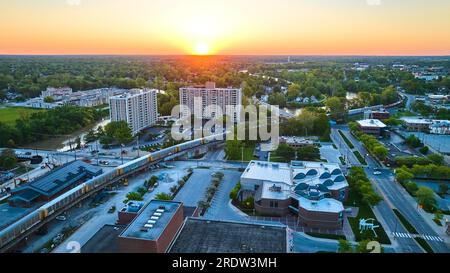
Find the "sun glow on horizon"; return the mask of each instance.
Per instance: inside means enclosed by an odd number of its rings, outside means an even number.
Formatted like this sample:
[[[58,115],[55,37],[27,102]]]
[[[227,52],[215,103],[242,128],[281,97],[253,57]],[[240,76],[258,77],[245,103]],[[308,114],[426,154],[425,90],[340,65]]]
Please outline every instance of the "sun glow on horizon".
[[[86,0],[65,2],[67,0],[44,0],[32,1],[26,0],[0,1],[0,42],[0,54],[20,55],[25,54],[126,54],[137,55],[142,54],[237,55],[450,55],[450,22],[447,15],[450,5],[450,1],[440,0],[421,1],[417,0],[404,1],[398,0],[383,1],[351,0],[332,1],[326,0],[249,0],[245,1],[235,0],[222,1],[200,0],[183,1],[179,0],[137,0],[133,1],[113,0]]]
[[[195,55],[208,55],[212,52],[210,52],[210,48],[208,44],[204,42],[199,42],[195,45],[195,49],[194,51]]]

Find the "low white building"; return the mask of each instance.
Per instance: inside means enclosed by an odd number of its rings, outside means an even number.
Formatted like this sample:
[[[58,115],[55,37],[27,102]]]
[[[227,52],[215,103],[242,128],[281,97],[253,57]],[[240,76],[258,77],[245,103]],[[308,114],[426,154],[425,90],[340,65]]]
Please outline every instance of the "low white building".
[[[361,131],[367,134],[375,135],[380,136],[378,135],[382,135],[383,131],[387,128],[387,125],[377,119],[365,119],[363,120],[358,120],[357,123]]]
[[[241,190],[247,192],[254,192],[255,206],[255,210],[262,215],[272,215],[283,216],[290,212],[298,215],[300,224],[304,226],[313,227],[339,229],[342,225],[344,207],[342,203],[347,197],[348,193],[348,184],[338,164],[331,163],[300,161],[292,161],[291,164],[260,161],[253,160],[249,164],[241,176]]]

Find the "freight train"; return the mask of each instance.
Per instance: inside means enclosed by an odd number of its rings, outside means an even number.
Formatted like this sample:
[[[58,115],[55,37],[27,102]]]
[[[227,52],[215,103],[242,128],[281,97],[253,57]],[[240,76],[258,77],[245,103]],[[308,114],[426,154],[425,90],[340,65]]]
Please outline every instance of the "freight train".
[[[68,205],[73,204],[76,200],[80,200],[96,189],[103,187],[113,180],[128,176],[140,168],[155,162],[163,160],[167,157],[177,153],[214,142],[225,140],[225,133],[222,134],[217,134],[189,141],[170,147],[151,153],[147,155],[128,162],[120,166],[116,167],[113,171],[99,175],[77,186],[45,204],[29,214],[0,231],[0,250],[5,246],[23,234],[44,221],[53,214],[62,212]]]

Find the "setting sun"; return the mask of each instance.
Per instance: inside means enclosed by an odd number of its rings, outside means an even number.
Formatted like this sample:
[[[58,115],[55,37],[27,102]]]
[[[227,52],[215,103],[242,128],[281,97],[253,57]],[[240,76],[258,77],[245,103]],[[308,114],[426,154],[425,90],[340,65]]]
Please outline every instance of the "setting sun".
[[[210,50],[209,45],[203,42],[200,42],[196,44],[195,49],[195,54],[198,55],[206,55],[210,53]]]

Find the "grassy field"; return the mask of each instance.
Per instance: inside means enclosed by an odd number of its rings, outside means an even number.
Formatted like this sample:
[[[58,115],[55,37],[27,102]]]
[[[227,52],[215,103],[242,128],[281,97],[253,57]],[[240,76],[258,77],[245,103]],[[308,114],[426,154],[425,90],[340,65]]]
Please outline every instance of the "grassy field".
[[[360,163],[364,165],[368,165],[367,164],[365,160],[362,156],[358,151],[355,151],[353,152],[354,154],[357,158]]]
[[[359,207],[358,215],[354,218],[349,217],[348,219],[351,227],[355,236],[356,241],[360,241],[368,239],[369,240],[373,240],[377,241],[382,244],[391,244],[390,240],[383,227],[378,221],[371,208],[371,207],[364,203],[362,201],[360,196],[352,190],[349,191],[349,197],[345,203],[344,201],[344,205],[350,206],[354,206]],[[376,220],[374,223],[380,226],[375,229],[377,236],[371,230],[367,230],[361,233],[360,234],[359,227],[359,218],[363,218],[367,219],[372,218]]]
[[[239,152],[239,155],[235,158],[231,158],[227,157],[227,160],[231,160],[240,161],[243,159],[243,160],[244,162],[249,161],[256,159],[253,155],[254,149],[255,149],[255,145],[248,145],[250,146],[245,146],[243,150],[243,158],[241,152]]]
[[[0,122],[10,125],[14,125],[16,120],[22,117],[23,116],[32,115],[30,114],[42,111],[46,110],[21,107],[7,107],[5,108],[0,108]]]

